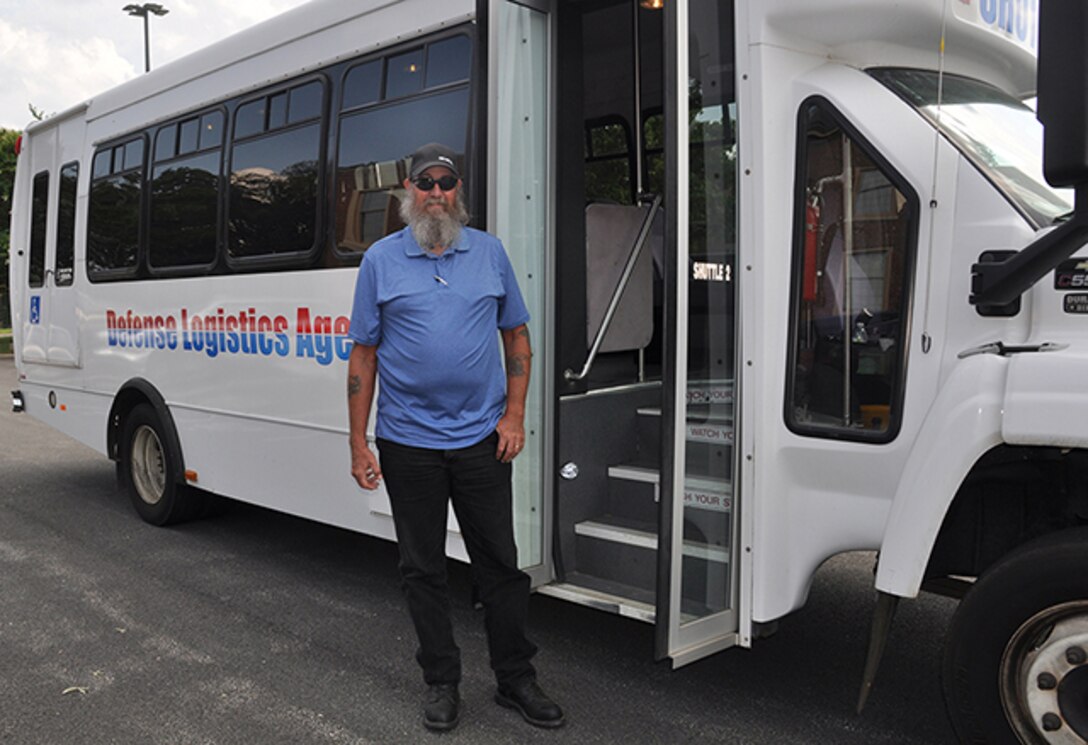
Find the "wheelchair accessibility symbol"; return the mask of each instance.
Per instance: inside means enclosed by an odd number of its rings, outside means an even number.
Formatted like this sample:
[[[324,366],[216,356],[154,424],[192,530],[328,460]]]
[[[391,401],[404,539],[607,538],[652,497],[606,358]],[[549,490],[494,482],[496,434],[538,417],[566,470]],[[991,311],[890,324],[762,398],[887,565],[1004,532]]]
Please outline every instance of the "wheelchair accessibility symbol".
[[[40,324],[41,318],[41,296],[30,296],[29,324],[36,325]]]

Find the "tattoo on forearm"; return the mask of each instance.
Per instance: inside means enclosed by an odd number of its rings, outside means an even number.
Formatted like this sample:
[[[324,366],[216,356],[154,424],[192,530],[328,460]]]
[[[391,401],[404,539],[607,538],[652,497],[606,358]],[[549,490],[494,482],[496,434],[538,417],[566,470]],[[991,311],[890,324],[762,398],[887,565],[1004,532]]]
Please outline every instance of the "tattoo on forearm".
[[[527,326],[523,326],[517,333],[517,335],[523,337],[527,339],[529,338],[529,330]]]
[[[529,356],[524,354],[507,355],[506,362],[506,372],[509,377],[517,377],[526,375],[529,361]]]
[[[360,392],[362,385],[362,380],[360,375],[350,375],[348,379],[348,393],[349,397],[354,396]]]

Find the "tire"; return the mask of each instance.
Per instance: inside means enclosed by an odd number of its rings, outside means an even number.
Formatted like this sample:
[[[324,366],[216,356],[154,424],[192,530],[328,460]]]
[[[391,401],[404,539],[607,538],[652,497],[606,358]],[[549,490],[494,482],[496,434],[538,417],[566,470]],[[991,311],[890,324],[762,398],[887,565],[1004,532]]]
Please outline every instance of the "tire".
[[[148,404],[138,404],[126,417],[122,431],[122,467],[127,491],[137,512],[144,521],[157,526],[164,526],[184,521],[197,516],[204,511],[202,495],[184,484],[181,479],[181,458],[179,452],[175,452],[177,439],[172,430],[168,433],[154,409]]]
[[[1049,535],[1019,547],[989,569],[968,592],[954,616],[946,643],[942,675],[946,706],[959,742],[993,745],[1088,743],[1088,528],[1074,528]]]

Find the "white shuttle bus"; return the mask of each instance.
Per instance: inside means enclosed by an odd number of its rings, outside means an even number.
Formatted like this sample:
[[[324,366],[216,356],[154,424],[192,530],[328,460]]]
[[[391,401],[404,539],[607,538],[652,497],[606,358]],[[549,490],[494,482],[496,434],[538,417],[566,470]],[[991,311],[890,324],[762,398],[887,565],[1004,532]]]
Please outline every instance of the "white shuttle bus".
[[[516,534],[522,561],[537,591],[656,625],[657,655],[680,666],[732,646],[751,647],[804,602],[816,568],[838,552],[878,549],[870,648],[861,699],[871,687],[897,601],[928,589],[964,598],[950,627],[943,681],[954,728],[963,742],[1086,743],[1088,732],[1088,251],[1068,249],[1003,297],[984,291],[993,270],[1024,279],[1004,260],[1069,225],[1074,195],[1043,180],[1042,127],[1022,100],[1034,94],[1039,46],[1037,0],[316,0],[26,128],[20,144],[11,235],[11,284],[19,408],[113,458],[139,514],[157,525],[202,515],[219,495],[393,540],[388,495],[360,491],[350,475],[345,383],[348,321],[358,263],[370,244],[400,227],[397,205],[408,152],[433,140],[460,150],[473,224],[503,239],[530,309],[535,361],[527,417],[528,446],[515,463]],[[466,558],[455,521],[450,517],[448,552]]]

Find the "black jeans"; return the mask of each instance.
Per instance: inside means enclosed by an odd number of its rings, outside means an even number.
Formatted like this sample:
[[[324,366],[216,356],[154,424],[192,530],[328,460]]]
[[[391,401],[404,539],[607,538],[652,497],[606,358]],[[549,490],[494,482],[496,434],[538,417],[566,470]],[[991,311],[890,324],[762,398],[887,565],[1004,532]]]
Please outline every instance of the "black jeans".
[[[460,651],[453,637],[446,567],[447,504],[452,501],[484,608],[491,665],[500,686],[536,674],[530,661],[537,648],[524,636],[531,579],[518,568],[512,521],[511,465],[496,460],[497,433],[473,446],[453,450],[434,450],[407,446],[384,439],[377,440],[383,477],[389,494],[398,541],[403,589],[420,644],[417,654],[427,684],[458,683],[461,677]]]

